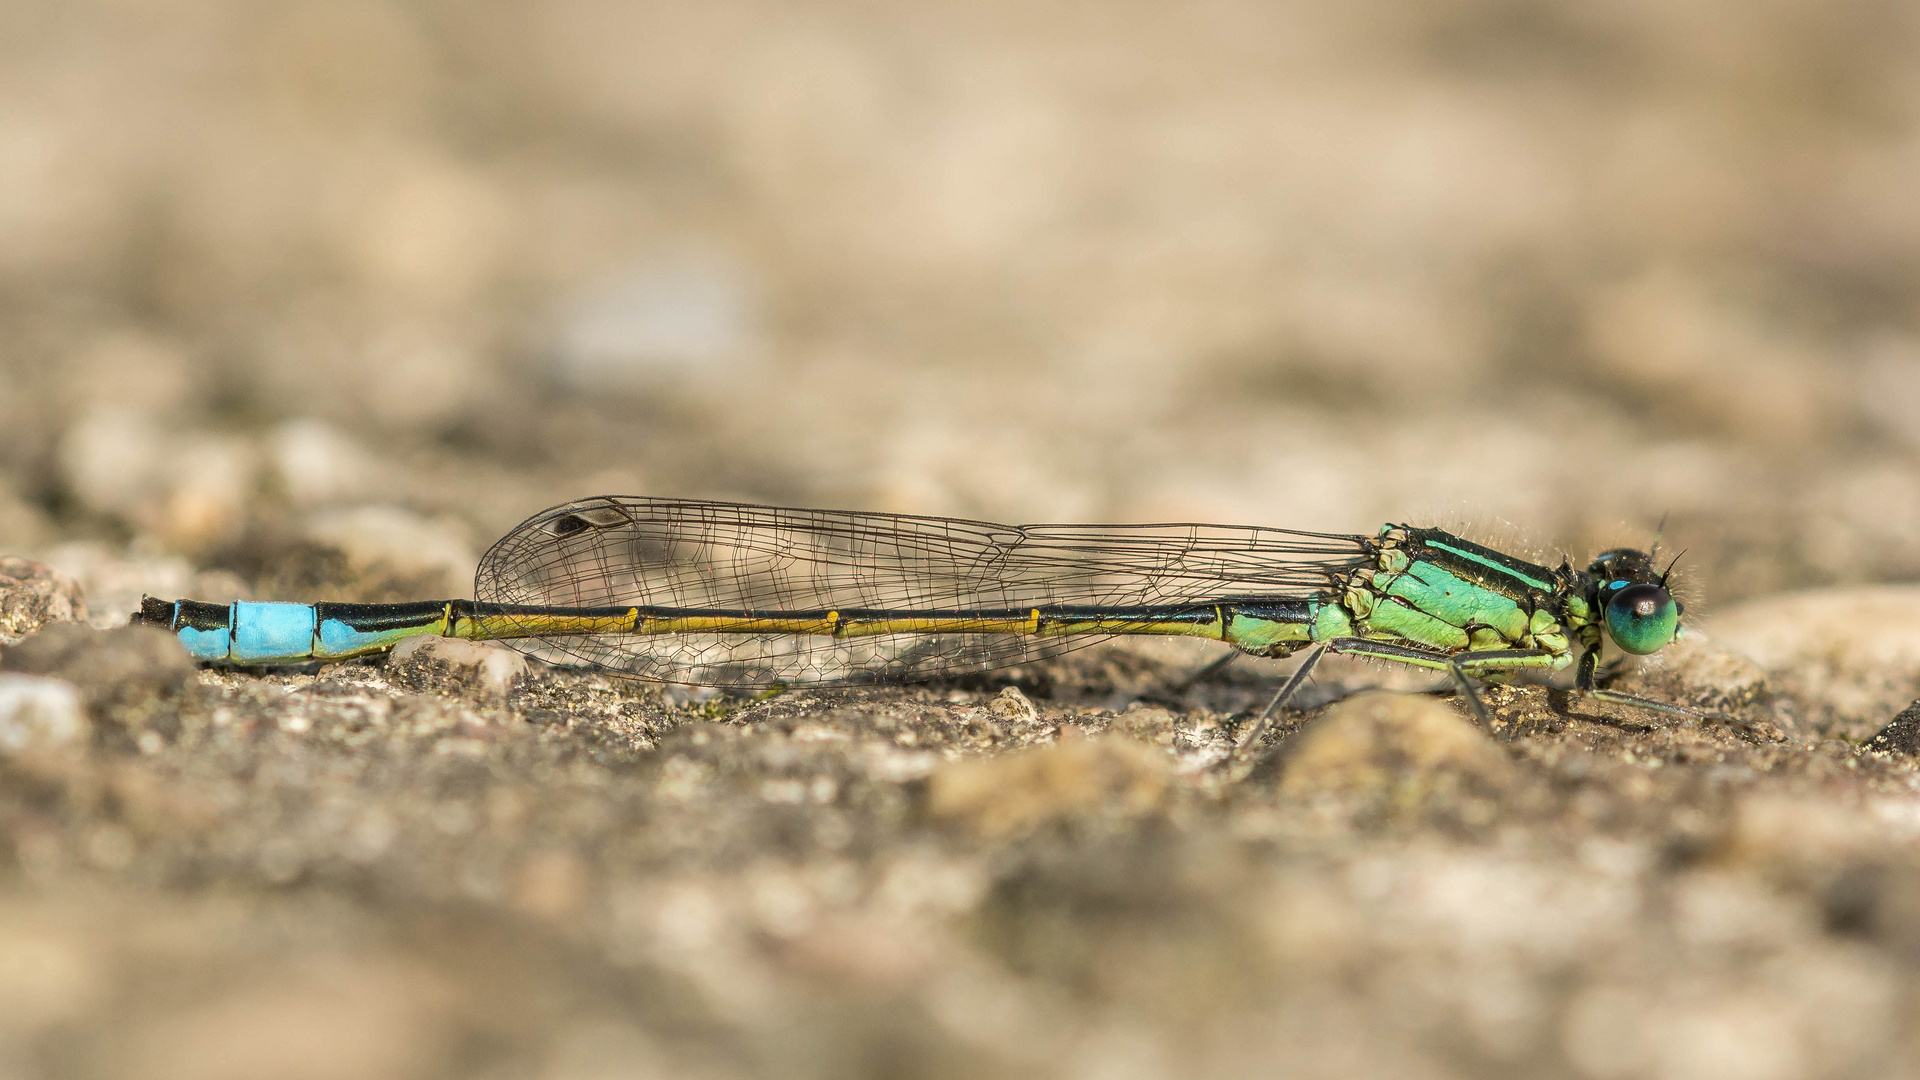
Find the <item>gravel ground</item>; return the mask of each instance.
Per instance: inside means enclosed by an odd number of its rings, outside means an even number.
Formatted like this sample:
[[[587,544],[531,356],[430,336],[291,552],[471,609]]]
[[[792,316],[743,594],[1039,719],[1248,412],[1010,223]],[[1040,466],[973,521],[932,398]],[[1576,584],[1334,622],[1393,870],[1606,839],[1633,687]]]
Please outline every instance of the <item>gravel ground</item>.
[[[1920,1074],[1920,668],[1920,79],[1920,16],[1880,0],[1581,5],[1564,0],[1156,5],[514,2],[10,0],[0,4],[0,1075],[40,1078],[1205,1077],[1853,1078]],[[1716,711],[1704,722],[1585,702],[1557,685],[1489,689],[1490,731],[1424,678],[1331,660],[1256,760],[1229,752],[1287,668],[1250,661],[1177,691],[1209,654],[1169,643],[1104,645],[1008,672],[926,685],[758,696],[629,683],[447,644],[380,661],[267,672],[196,669],[164,634],[124,624],[141,596],[382,601],[462,596],[487,543],[540,507],[595,493],[692,496],[1028,521],[1215,521],[1369,533],[1383,521],[1433,522],[1550,563],[1663,536],[1694,634],[1621,676],[1622,689]]]

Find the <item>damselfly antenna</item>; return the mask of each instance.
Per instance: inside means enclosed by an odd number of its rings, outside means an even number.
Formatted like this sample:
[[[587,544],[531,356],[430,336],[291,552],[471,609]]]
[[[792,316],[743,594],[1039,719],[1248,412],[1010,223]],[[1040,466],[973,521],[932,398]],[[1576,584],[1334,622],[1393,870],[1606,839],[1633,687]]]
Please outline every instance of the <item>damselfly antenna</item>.
[[[1683,549],[1680,553],[1676,555],[1670,563],[1666,570],[1661,573],[1660,581],[1663,588],[1667,585],[1668,579],[1679,561],[1689,549]]]

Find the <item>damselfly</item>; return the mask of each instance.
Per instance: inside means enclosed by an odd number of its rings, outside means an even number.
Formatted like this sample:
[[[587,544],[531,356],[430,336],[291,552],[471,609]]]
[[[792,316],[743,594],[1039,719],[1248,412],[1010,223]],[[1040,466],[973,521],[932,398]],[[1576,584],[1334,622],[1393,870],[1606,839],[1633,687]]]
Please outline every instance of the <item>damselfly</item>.
[[[1479,720],[1490,719],[1472,684],[1576,667],[1575,687],[1596,698],[1691,716],[1695,711],[1596,686],[1603,635],[1625,653],[1652,654],[1677,637],[1682,611],[1650,553],[1621,547],[1601,554],[1585,569],[1537,565],[1436,529],[1390,524],[1370,536],[1200,524],[1008,526],[969,520],[636,497],[594,497],[537,513],[494,544],[479,562],[473,599],[390,604],[144,601],[136,620],[165,626],[198,659],[249,666],[336,660],[380,652],[415,634],[502,641],[537,657],[651,680],[712,686],[839,685],[986,671],[1046,657],[1116,635],[1169,635],[1215,640],[1260,658],[1308,651],[1254,728],[1298,690],[1320,657],[1335,652],[1449,673]]]

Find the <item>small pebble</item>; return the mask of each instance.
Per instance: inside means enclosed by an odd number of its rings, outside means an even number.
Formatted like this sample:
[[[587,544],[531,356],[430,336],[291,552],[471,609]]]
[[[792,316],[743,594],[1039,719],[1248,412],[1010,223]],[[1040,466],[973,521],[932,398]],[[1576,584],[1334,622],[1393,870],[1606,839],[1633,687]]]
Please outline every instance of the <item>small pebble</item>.
[[[450,669],[461,681],[495,697],[505,697],[514,679],[528,671],[526,656],[507,648],[472,641],[434,636],[419,636],[404,640],[393,650],[391,663],[401,669],[416,668],[437,663]]]
[[[989,702],[987,711],[998,720],[1005,723],[1030,723],[1038,720],[1038,712],[1030,700],[1016,686],[1008,686]]]
[[[83,591],[76,582],[45,564],[15,556],[0,555],[0,642],[11,643],[53,622],[84,621],[88,613]]]

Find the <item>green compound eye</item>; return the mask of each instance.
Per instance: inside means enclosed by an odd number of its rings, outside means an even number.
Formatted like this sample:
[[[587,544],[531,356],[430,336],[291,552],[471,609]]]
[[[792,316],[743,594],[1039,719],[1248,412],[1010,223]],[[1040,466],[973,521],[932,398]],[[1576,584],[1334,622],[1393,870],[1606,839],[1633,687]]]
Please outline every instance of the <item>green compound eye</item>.
[[[1679,607],[1666,589],[1658,585],[1642,583],[1628,586],[1613,594],[1608,600],[1605,617],[1608,634],[1623,651],[1640,655],[1651,654],[1671,642],[1675,636],[1679,625]]]

